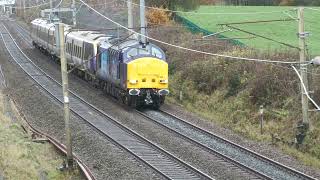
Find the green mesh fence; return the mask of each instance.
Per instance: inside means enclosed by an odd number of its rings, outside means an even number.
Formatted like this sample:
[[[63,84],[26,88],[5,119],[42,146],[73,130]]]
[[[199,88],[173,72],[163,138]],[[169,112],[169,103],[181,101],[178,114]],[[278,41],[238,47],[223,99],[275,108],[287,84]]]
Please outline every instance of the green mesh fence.
[[[185,18],[176,14],[174,16],[174,20],[179,23],[180,23],[186,27],[189,30],[193,33],[201,33],[205,35],[209,35],[214,33],[215,32],[211,32],[198,26],[192,22]],[[244,47],[247,46],[243,43],[237,40],[232,39],[228,39],[227,41],[232,44],[238,46]],[[216,35],[216,37],[221,38],[228,38],[228,37],[221,35]]]

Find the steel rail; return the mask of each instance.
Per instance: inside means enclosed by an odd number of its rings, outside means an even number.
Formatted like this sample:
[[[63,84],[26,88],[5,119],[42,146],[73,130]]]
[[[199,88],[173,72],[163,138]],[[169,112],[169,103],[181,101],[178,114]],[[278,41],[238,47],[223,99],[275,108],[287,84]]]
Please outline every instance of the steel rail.
[[[138,110],[135,110],[135,112],[148,119],[152,121],[158,125],[166,129],[170,132],[174,133],[192,143],[210,153],[215,156],[222,159],[232,165],[239,170],[240,170],[240,173],[244,173],[242,172],[245,171],[259,179],[266,179],[271,180],[272,178],[253,169],[221,153],[207,146],[206,146],[199,142],[183,134],[178,132],[172,128],[169,127],[156,120],[143,112]]]
[[[247,148],[235,143],[228,140],[218,135],[208,131],[202,128],[183,119],[171,113],[164,110],[159,110],[159,112],[176,120],[177,120],[188,127],[212,138],[231,146],[236,148],[245,153],[271,165],[279,168],[282,169],[292,175],[300,178],[305,179],[315,180],[317,179],[306,174],[296,170],[290,167],[280,163],[267,157],[257,153]],[[175,130],[163,124],[161,125],[166,127],[171,129],[171,130],[175,131]],[[210,147],[205,146],[209,149]]]
[[[51,136],[39,130],[30,124],[26,119],[24,115],[20,112],[18,112],[19,116],[23,118],[26,123],[28,127],[32,132],[33,133],[41,137],[44,137],[48,139],[51,144],[52,144],[63,153],[66,155],[66,149],[65,145],[59,142],[58,140]],[[73,153],[73,155],[78,165],[85,176],[88,180],[96,180],[95,176],[92,173],[88,167],[83,162],[78,156],[76,153]],[[16,104],[14,101],[13,99],[14,104]]]
[[[71,108],[71,111],[92,126],[99,132],[110,139],[119,146],[140,160],[160,174],[169,179],[189,178],[194,179],[212,179],[211,177],[200,171],[161,148],[137,133],[118,122],[116,119],[110,116],[86,101],[71,91],[70,92],[72,95],[71,102],[75,101],[77,105],[82,104],[83,107],[79,106],[80,109],[86,107],[83,112]],[[39,84],[41,88],[48,92],[50,96],[61,103],[62,103],[62,97],[58,92],[47,89],[48,83],[46,86],[38,82],[43,77],[47,78],[57,86],[61,87],[60,83],[46,73],[29,59],[23,52],[13,38],[5,26],[3,26],[6,30],[16,47],[23,54],[27,61],[21,61],[23,62],[16,61],[21,68],[35,81]],[[85,117],[86,115],[92,118],[100,116],[102,121],[108,119],[110,123],[109,125],[114,127],[109,131],[115,131],[108,134],[105,129],[98,127],[99,122],[92,122]],[[32,70],[33,75],[22,67],[27,63],[31,64],[37,71]],[[6,46],[9,52],[10,52],[9,48]],[[3,34],[1,34],[1,35],[4,40]],[[91,113],[94,117],[90,116]],[[121,131],[117,130],[118,127]],[[14,58],[11,52],[10,54]],[[122,137],[126,135],[128,137]]]
[[[287,166],[273,160],[257,153],[249,149],[234,143],[228,140],[201,128],[200,127],[178,117],[166,111],[162,110],[159,111],[163,113],[178,120],[191,127],[210,136],[214,137],[214,138],[231,145],[240,149],[244,152],[246,152],[255,156],[269,163],[280,167],[290,172],[295,175],[299,175],[301,177],[305,179],[310,179],[314,180],[315,178],[305,174]],[[256,174],[261,177],[267,179],[272,179],[272,178],[259,172],[236,161],[231,158],[216,151],[215,153],[220,155],[225,159],[233,163],[237,166],[241,167],[245,169],[251,173]],[[195,141],[190,138],[179,133],[180,137],[181,136],[187,139],[192,142],[197,144],[197,145],[206,149],[210,152],[213,152],[212,149],[200,143]],[[159,125],[166,128],[173,132],[178,133],[174,130],[158,122],[150,117],[146,116],[146,115],[139,111],[136,112],[138,113],[145,117],[154,121],[155,122]],[[20,28],[21,28],[27,33],[28,33],[24,28],[17,24]]]
[[[228,140],[201,128],[200,127],[178,117],[166,111],[161,110],[159,111],[182,122],[186,125],[187,125],[214,138],[231,145],[240,149],[241,151],[246,152],[253,155],[262,160],[270,163],[271,164],[275,165],[288,171],[295,175],[299,175],[301,177],[305,179],[310,179],[314,180],[315,178],[305,174],[287,166],[273,160],[257,153],[249,149],[234,143]],[[251,173],[258,174],[258,176],[262,177],[266,179],[272,179],[272,178],[259,172],[236,161],[229,157],[218,152],[213,152],[220,155],[224,158],[233,163],[237,166],[239,166],[245,169]],[[148,116],[139,111],[136,112],[147,118],[154,121],[155,122],[159,125],[168,129],[172,132],[179,133],[179,135],[198,145],[199,146],[204,148],[213,153],[212,148],[210,148],[200,143],[195,141],[189,137],[186,136],[160,123]],[[27,33],[27,31],[23,29],[20,25],[16,24],[21,28]]]
[[[63,153],[66,154],[66,147],[61,143],[53,137],[39,130],[33,126],[26,120],[25,115],[20,112],[16,112],[20,115],[19,116],[23,118],[27,125],[29,130],[33,132],[32,133],[36,134],[39,136],[47,138],[52,145],[53,145]],[[84,175],[88,180],[94,180],[96,179],[92,172],[90,170],[86,165],[79,157],[76,153],[73,153],[73,157],[75,158],[76,162]],[[2,72],[1,70],[1,76],[5,77]],[[3,41],[2,31],[1,34],[2,39]],[[10,55],[11,56],[10,52],[8,51]],[[14,104],[16,104],[14,101],[13,99]],[[6,85],[6,83],[4,82],[5,84],[3,85]],[[5,43],[4,40],[3,42]],[[7,46],[6,47],[7,49]]]

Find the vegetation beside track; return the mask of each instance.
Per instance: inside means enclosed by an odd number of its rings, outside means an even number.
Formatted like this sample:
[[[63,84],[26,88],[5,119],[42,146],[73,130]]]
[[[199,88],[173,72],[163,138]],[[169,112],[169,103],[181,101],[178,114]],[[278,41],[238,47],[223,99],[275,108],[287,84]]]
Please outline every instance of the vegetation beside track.
[[[214,15],[206,14],[180,13],[179,15],[187,19],[205,30],[212,32],[218,32],[223,29],[216,24],[243,22],[251,21],[274,20],[278,20],[291,19],[292,17],[297,18],[297,12],[293,11],[294,7],[272,6],[201,6],[195,13],[223,13]],[[281,42],[287,43],[294,46],[298,46],[298,40],[297,36],[298,28],[298,22],[294,20],[292,21],[275,22],[250,24],[232,25],[238,28],[264,36]],[[255,48],[268,51],[281,49],[285,52],[289,48],[281,44],[247,34],[236,30],[231,31],[220,34],[230,38],[248,38],[246,39],[236,39],[251,48]],[[314,11],[309,9],[305,9],[305,19],[306,31],[313,34],[308,38],[308,47],[310,51],[310,54],[319,55],[320,51],[320,44],[318,43],[320,38],[320,32],[318,28],[320,24],[320,11]],[[257,14],[231,14],[234,13],[259,13],[262,12],[273,12],[275,13]]]
[[[4,100],[4,96],[0,93],[0,177],[4,177],[6,179],[66,179],[83,179],[81,176],[79,171],[77,170],[73,173],[62,172],[56,168],[62,165],[63,160],[63,156],[57,152],[54,146],[48,143],[39,143],[33,142],[30,136],[24,132],[20,125],[18,119],[21,117],[15,116],[13,112],[9,112],[3,108],[9,106]],[[8,117],[8,113],[12,114]]]
[[[276,137],[275,144],[278,145],[288,153],[296,157],[308,165],[320,168],[320,119],[317,113],[311,112],[312,127],[308,133],[303,144],[297,150],[294,141],[298,130],[297,125],[301,119],[301,105],[300,98],[299,79],[289,66],[283,67],[240,61],[227,61],[221,58],[206,56],[166,46],[162,46],[167,55],[170,67],[170,88],[171,94],[168,98],[169,102],[183,105],[188,110],[198,114],[207,119],[215,122],[224,127],[229,128],[242,135],[254,140],[272,142],[271,134]],[[166,23],[164,27],[153,28],[149,30],[150,36],[170,43],[204,51],[237,56],[278,60],[283,59],[290,61],[298,58],[297,52],[284,48],[277,48],[275,49],[262,47],[263,51],[234,47],[223,41],[219,41],[215,39],[209,42],[199,41],[202,36],[199,34],[192,34],[187,30],[172,22]],[[320,102],[320,96],[319,75],[314,75],[312,80],[311,87],[314,92],[313,96],[316,102]],[[264,134],[260,136],[259,121],[259,109],[260,105],[264,105],[265,109],[265,115]],[[282,40],[296,41],[296,23],[289,32],[284,33],[289,34],[291,39],[284,39]],[[238,17],[234,15],[230,17],[229,22],[236,22]],[[256,42],[253,46],[258,47],[268,43],[262,42]],[[320,68],[314,68],[311,72],[320,74]],[[277,28],[266,27],[262,30],[272,30]],[[273,33],[278,36],[282,34],[282,31]],[[179,100],[181,90],[183,97],[182,101]],[[272,17],[278,19],[282,17],[274,16]],[[242,7],[232,7],[235,8],[242,9]],[[217,21],[219,17],[213,19]],[[223,13],[228,11],[221,10]],[[266,17],[260,16],[261,19]]]
[[[167,98],[168,102],[182,105],[188,110],[217,123],[224,127],[231,129],[238,133],[251,139],[272,143],[272,134],[275,138],[273,142],[283,148],[288,153],[296,157],[308,165],[320,168],[320,123],[320,119],[318,113],[311,113],[312,128],[307,135],[303,144],[296,150],[294,143],[296,135],[298,131],[297,126],[298,122],[302,119],[301,115],[300,86],[298,77],[290,66],[285,67],[240,61],[227,61],[218,57],[206,56],[169,47],[163,46],[168,57],[170,72],[170,96]],[[222,41],[214,40],[209,44],[198,40],[202,36],[198,34],[192,34],[187,30],[180,27],[171,27],[165,26],[149,32],[151,36],[173,44],[179,44],[183,46],[208,52],[232,55],[236,56],[266,59],[285,59],[289,60],[298,58],[298,54],[293,51],[268,51],[262,52],[250,49],[235,47],[229,45]],[[315,91],[314,96],[315,102],[320,102],[320,87],[318,83],[320,76],[313,76],[311,89]],[[264,105],[265,109],[263,135],[260,135],[259,114],[259,109],[260,105]],[[312,68],[313,73],[320,73],[320,68]],[[182,92],[183,99],[180,101],[180,92]]]

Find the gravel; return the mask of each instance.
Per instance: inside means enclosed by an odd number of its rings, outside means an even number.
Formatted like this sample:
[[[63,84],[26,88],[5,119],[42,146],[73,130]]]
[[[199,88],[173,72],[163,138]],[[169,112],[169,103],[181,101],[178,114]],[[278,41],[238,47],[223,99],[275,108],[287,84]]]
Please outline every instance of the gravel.
[[[90,168],[97,179],[163,179],[158,174],[126,152],[110,142],[81,120],[72,115],[71,119],[73,134],[73,145],[74,151],[86,165]],[[0,45],[0,60],[7,83],[8,87],[5,92],[15,101],[18,108],[25,116],[28,121],[36,128],[54,137],[64,143],[64,129],[63,112],[61,106],[50,98],[29,78],[26,75],[11,59],[5,48],[2,39]],[[14,32],[11,28],[9,32]]]
[[[242,179],[241,175],[237,175],[231,169],[221,167],[218,163],[212,163],[216,161],[216,159],[206,152],[197,147],[195,147],[191,144],[158,126],[145,119],[119,104],[111,97],[105,96],[101,91],[94,88],[88,83],[72,75],[70,78],[71,89],[79,94],[88,101],[116,118],[127,126],[151,140],[155,142],[162,147],[167,150],[208,174],[219,179]],[[292,157],[285,154],[275,147],[271,146],[267,144],[250,141],[236,134],[229,130],[222,128],[207,120],[204,120],[184,110],[180,107],[173,105],[166,105],[162,108],[169,111],[172,113],[184,118],[184,119],[217,134],[266,156],[299,170],[305,173],[319,178],[320,174],[319,170],[304,166]],[[35,59],[37,64],[54,77],[60,79],[60,75],[59,66],[40,53],[36,50],[28,50],[28,55]]]
[[[111,97],[105,95],[98,89],[93,88],[90,84],[82,80],[75,76],[71,75],[69,78],[70,86],[71,90],[77,93],[89,102],[113,117],[128,127],[154,142],[166,150],[209,175],[218,179],[243,179],[247,178],[244,174],[240,174],[230,169],[223,162],[218,162],[216,157],[198,147],[179,137],[176,137],[176,134],[167,131],[166,129],[162,128],[137,114],[131,109],[125,107],[120,103]],[[43,69],[56,79],[60,79],[61,77],[58,65],[51,61],[49,61],[47,57],[38,52],[38,50],[26,50],[27,54]]]
[[[187,111],[182,107],[177,105],[167,104],[162,107],[162,109],[171,113],[181,118],[206,130],[238,144],[251,150],[257,153],[265,156],[292,168],[309,175],[318,179],[320,179],[320,170],[315,168],[304,165],[299,161],[295,158],[285,153],[275,146],[267,142],[260,142],[249,140],[234,132],[228,129],[224,128],[209,120],[201,118],[193,113]]]
[[[299,178],[291,174],[278,169],[278,168],[266,162],[262,161],[254,156],[242,151],[238,148],[223,142],[216,138],[194,129],[194,128],[183,123],[175,118],[169,116],[157,111],[145,111],[144,113],[158,122],[196,141],[211,149],[220,153],[237,161],[244,165],[264,174],[274,179],[286,179],[290,180],[299,179]]]

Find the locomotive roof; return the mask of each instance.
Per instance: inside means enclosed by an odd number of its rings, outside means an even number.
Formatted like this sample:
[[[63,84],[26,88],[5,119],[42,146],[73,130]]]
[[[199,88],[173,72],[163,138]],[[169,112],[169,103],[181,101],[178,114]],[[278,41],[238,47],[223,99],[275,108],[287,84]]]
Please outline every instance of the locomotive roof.
[[[106,49],[110,47],[111,46],[113,46],[113,49],[119,50],[123,49],[121,50],[126,50],[127,48],[134,47],[139,45],[139,41],[135,39],[121,39],[115,38],[111,38],[101,43],[101,47]]]

